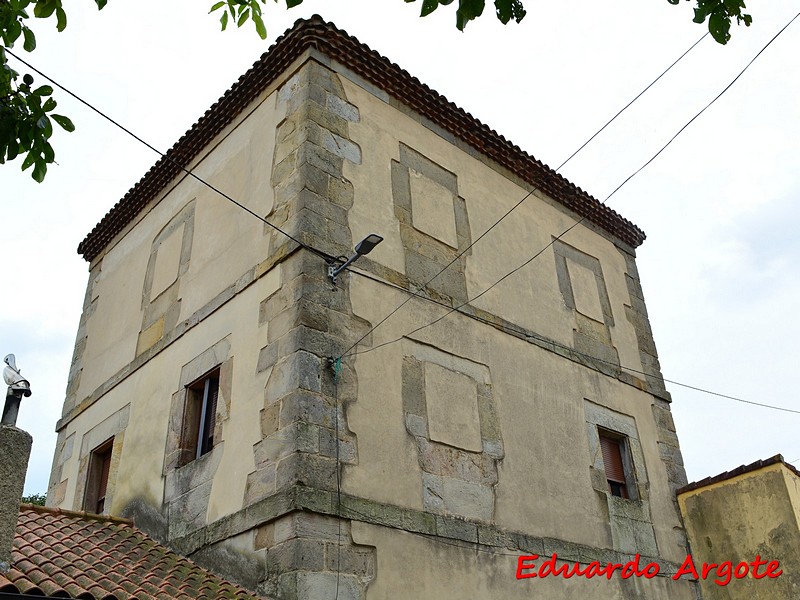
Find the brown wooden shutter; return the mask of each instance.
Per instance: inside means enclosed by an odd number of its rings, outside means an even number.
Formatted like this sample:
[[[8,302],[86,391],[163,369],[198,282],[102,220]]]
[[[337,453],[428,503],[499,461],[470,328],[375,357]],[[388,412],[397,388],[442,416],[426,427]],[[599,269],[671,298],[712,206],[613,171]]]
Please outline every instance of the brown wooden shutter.
[[[619,440],[600,435],[600,442],[606,474],[606,478],[611,481],[625,485],[626,481],[625,476],[621,452],[621,445]]]
[[[96,514],[102,514],[104,510],[105,501],[107,490],[110,468],[112,452],[110,448],[97,457],[101,461],[100,468],[100,476],[98,484]]]
[[[213,436],[216,424],[216,419],[219,385],[219,378],[211,378],[209,382],[206,419],[207,423],[206,435],[207,433],[206,451],[210,451],[214,444]]]

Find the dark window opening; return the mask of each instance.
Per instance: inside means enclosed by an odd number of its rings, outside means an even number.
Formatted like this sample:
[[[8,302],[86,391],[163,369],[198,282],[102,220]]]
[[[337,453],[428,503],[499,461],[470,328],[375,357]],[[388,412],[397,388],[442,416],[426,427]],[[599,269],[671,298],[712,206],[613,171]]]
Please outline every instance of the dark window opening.
[[[219,393],[219,370],[217,369],[187,387],[186,409],[185,413],[183,450],[184,456],[183,465],[210,452],[214,446],[214,433],[216,426],[217,405]]]
[[[623,438],[613,437],[605,432],[600,432],[599,437],[605,470],[606,478],[612,495],[623,498],[629,498],[628,487],[623,457],[625,456],[625,441]]]
[[[85,496],[84,501],[84,510],[88,512],[99,514],[103,514],[106,509],[106,501],[114,438],[111,438],[92,451],[89,463],[89,469]]]

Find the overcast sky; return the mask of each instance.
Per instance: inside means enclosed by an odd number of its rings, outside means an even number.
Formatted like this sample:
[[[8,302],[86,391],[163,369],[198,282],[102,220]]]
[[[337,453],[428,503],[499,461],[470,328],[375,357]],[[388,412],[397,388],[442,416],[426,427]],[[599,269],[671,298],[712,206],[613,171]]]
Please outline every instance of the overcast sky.
[[[520,25],[502,26],[489,12],[461,34],[455,28],[454,4],[420,20],[420,1],[409,5],[399,0],[308,0],[291,11],[269,2],[264,15],[270,37],[263,43],[249,24],[238,31],[219,32],[219,23],[200,0],[114,0],[99,14],[90,0],[70,3],[68,30],[56,35],[53,22],[35,22],[38,50],[24,58],[161,149],[168,149],[294,20],[317,12],[414,75],[542,161],[555,167],[704,33],[704,26],[692,24],[691,4],[671,5],[665,0],[624,0],[611,4],[586,0],[526,1],[527,16]],[[610,199],[609,205],[642,228],[649,236],[638,252],[638,264],[665,378],[745,399],[797,409],[800,282],[798,274],[800,215],[800,18],[766,50],[737,83],[648,167]],[[58,91],[59,111],[74,119],[76,133],[55,133],[56,160],[43,184],[37,184],[15,164],[0,167],[0,201],[5,283],[0,299],[0,354],[14,352],[35,393],[22,407],[19,425],[35,437],[25,493],[45,492],[89,265],[76,252],[77,244],[157,159],[156,154]],[[733,27],[733,40],[723,48],[709,37],[561,172],[601,201],[727,85],[768,40],[798,12],[796,1],[753,3],[753,27]],[[782,452],[789,461],[800,459],[800,415],[749,406],[667,384],[690,481]],[[528,257],[508,256],[508,271]]]

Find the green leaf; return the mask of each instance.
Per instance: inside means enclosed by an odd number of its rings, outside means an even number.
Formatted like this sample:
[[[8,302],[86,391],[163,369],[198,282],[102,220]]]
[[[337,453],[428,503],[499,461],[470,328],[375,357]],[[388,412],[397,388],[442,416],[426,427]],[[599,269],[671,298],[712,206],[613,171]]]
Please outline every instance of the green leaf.
[[[250,13],[249,8],[249,7],[242,10],[237,21],[237,27],[241,27],[248,19]]]
[[[15,19],[8,24],[4,37],[5,44],[10,47],[18,39],[22,32],[22,27],[18,21]]]
[[[21,166],[21,170],[24,171],[33,165],[36,159],[36,155],[33,151],[29,151],[23,162]]]
[[[518,24],[523,19],[526,13],[520,1],[521,0],[495,0],[496,16],[503,24],[507,24],[512,17]]]
[[[421,12],[421,17],[425,17],[435,11],[439,4],[438,0],[423,0]]]
[[[47,170],[47,166],[45,160],[37,160],[34,169],[32,173],[32,178],[39,183],[43,181],[46,175]]]
[[[56,114],[52,114],[51,117],[61,128],[68,132],[72,132],[75,130],[75,126],[69,118],[65,116]]]
[[[694,8],[694,15],[693,22],[696,23],[701,24],[705,21],[706,15],[705,11],[699,8]]]
[[[708,25],[709,31],[717,42],[724,45],[730,40],[730,35],[729,31],[730,27],[730,18],[721,12],[715,12],[710,15]]]
[[[107,0],[95,0],[96,3],[98,7],[98,10],[102,10],[106,5],[107,4]]]
[[[287,9],[288,8],[293,8],[301,4],[303,0],[286,0]]]
[[[32,95],[43,97],[45,96],[49,96],[53,94],[53,88],[48,85],[43,85],[38,88],[32,92]]]
[[[227,3],[223,0],[216,3],[210,8],[209,13],[213,12],[225,6],[226,4]]]
[[[66,28],[67,22],[67,17],[65,12],[62,7],[58,7],[55,12],[57,17],[57,31],[61,32]]]
[[[34,6],[34,16],[38,18],[46,18],[50,17],[58,6],[57,2],[53,0],[38,0]]]
[[[42,108],[43,112],[49,112],[53,110],[57,105],[57,102],[51,97],[46,100]]]
[[[36,47],[36,42],[35,37],[32,31],[28,27],[23,27],[22,32],[24,37],[24,41],[23,48],[28,52],[32,52]]]
[[[224,31],[226,29],[228,22],[228,11],[224,12],[223,13],[220,20],[221,24],[221,29]]]
[[[463,31],[468,22],[478,17],[482,14],[485,4],[485,0],[459,0],[459,6],[456,13],[456,25],[459,30]]]
[[[262,40],[266,39],[267,35],[267,31],[262,18],[259,14],[253,14],[253,20],[258,34]]]

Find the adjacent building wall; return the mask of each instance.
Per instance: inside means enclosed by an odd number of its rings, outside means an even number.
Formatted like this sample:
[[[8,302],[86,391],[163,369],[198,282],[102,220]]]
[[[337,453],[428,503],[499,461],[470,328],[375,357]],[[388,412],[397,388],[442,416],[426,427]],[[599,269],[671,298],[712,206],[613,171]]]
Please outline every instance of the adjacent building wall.
[[[782,574],[777,577],[764,577],[767,565],[759,566],[758,573],[762,578],[753,578],[752,573],[744,578],[729,577],[715,572],[700,582],[703,599],[758,599],[797,598],[800,593],[800,474],[777,456],[689,486],[679,493],[678,498],[689,538],[693,559],[699,571],[701,563],[722,564],[729,560],[734,567],[741,562],[751,563],[758,556],[764,561],[779,561]],[[727,585],[719,585],[715,580],[725,583],[729,579]]]
[[[638,281],[633,248],[592,226],[581,225],[547,248],[577,217],[537,191],[485,240],[467,247],[531,188],[313,50],[296,61],[197,161],[197,172],[298,239],[332,256],[341,256],[370,231],[386,240],[354,267],[369,277],[344,273],[335,287],[325,278],[326,262],[191,180],[178,179],[93,262],[48,497],[48,504],[81,509],[92,449],[114,436],[109,512],[129,514],[177,549],[253,588],[280,598],[319,598],[338,587],[341,598],[389,598],[398,587],[414,597],[463,597],[469,589],[497,597],[581,597],[600,584],[608,598],[693,598],[692,585],[663,578],[603,581],[515,580],[515,555],[556,553],[568,562],[624,562],[637,552],[673,571],[687,551],[673,492],[686,480]],[[210,453],[181,467],[174,459],[187,385],[213,367],[220,367],[219,437]],[[631,500],[609,495],[598,441],[599,430],[612,430],[627,441]],[[492,291],[437,324],[415,331],[455,306],[465,303],[543,247],[543,255]],[[407,298],[409,288],[436,302],[415,299],[372,333],[370,329]],[[430,281],[451,260],[452,268]]]

